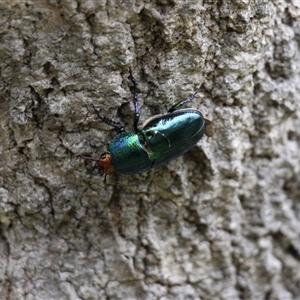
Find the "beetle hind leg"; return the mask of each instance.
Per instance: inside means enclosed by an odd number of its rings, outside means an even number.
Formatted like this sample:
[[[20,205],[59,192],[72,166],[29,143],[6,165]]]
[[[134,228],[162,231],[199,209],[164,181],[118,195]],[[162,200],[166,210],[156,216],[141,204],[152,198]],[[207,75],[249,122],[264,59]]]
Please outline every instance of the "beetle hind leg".
[[[186,103],[192,101],[195,97],[196,99],[197,94],[203,90],[202,86],[200,89],[193,94],[187,98],[183,100],[180,101],[172,106],[168,111],[168,113],[171,113],[180,108]]]

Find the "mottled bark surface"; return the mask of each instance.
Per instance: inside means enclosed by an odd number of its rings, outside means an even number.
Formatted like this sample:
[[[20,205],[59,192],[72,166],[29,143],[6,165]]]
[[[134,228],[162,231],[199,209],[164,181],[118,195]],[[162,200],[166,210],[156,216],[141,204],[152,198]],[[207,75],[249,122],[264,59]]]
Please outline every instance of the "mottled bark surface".
[[[279,300],[300,299],[300,95],[300,50],[300,1],[261,0],[201,1],[162,0],[151,3],[144,1],[61,1],[5,0],[0,2],[0,108],[1,140],[0,190],[0,299],[171,299],[222,299]],[[203,84],[205,93],[187,106],[199,108],[215,123],[215,134],[212,138],[205,137],[189,152],[169,164],[139,175],[128,176],[115,174],[108,177],[106,193],[102,178],[88,174],[84,162],[71,157],[81,154],[98,158],[115,134],[111,128],[97,120],[91,106],[92,102],[106,116],[125,124],[127,130],[132,130],[132,104],[128,78],[129,67],[138,81],[141,123],[152,115],[165,112],[171,105],[191,94]]]

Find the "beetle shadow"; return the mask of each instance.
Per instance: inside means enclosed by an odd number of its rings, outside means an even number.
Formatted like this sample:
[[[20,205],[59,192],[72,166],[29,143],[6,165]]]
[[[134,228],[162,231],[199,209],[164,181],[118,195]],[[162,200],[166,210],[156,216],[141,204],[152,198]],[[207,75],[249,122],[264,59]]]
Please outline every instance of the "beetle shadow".
[[[201,182],[205,183],[205,181],[209,181],[214,175],[214,173],[212,165],[210,161],[203,150],[201,148],[195,147],[185,154],[185,159],[188,163],[187,164],[190,169],[192,169],[192,174],[193,174],[190,181],[198,186]]]

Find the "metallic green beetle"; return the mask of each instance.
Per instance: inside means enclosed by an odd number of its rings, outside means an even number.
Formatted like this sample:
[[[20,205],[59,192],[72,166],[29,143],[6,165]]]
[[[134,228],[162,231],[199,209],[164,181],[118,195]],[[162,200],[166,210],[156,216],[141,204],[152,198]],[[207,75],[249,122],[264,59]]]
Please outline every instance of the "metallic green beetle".
[[[201,138],[205,132],[206,124],[212,122],[205,119],[200,111],[196,109],[179,109],[186,103],[193,100],[199,91],[172,106],[166,114],[156,115],[147,120],[140,129],[138,128],[139,114],[139,108],[137,99],[136,84],[135,78],[131,75],[129,77],[133,84],[134,122],[133,121],[134,132],[126,132],[122,125],[100,115],[99,111],[93,106],[94,111],[103,122],[115,128],[118,133],[108,146],[108,151],[103,153],[98,160],[96,160],[95,168],[97,168],[100,175],[108,174],[114,171],[121,174],[134,174],[141,173],[155,167],[165,164],[186,152],[194,146]]]

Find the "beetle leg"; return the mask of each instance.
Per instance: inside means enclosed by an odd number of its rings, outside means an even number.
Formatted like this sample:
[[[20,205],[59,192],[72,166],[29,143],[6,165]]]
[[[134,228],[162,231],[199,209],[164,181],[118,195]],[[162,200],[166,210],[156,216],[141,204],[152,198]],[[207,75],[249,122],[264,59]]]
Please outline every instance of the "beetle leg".
[[[172,106],[168,111],[170,113],[171,113],[178,109],[186,103],[191,101],[195,98],[197,94],[203,90],[203,88],[201,88],[192,95],[185,99],[180,101]]]
[[[92,105],[92,106],[97,116],[101,121],[110,126],[114,127],[117,132],[119,133],[124,131],[124,126],[119,123],[115,122],[112,120],[104,116],[101,116],[101,115],[98,109],[97,110],[93,104]]]
[[[140,115],[138,101],[137,97],[136,84],[137,86],[136,81],[130,72],[128,79],[130,79],[133,84],[131,91],[133,95],[134,111],[134,123],[133,121],[134,130],[137,134],[138,130],[138,123]]]

